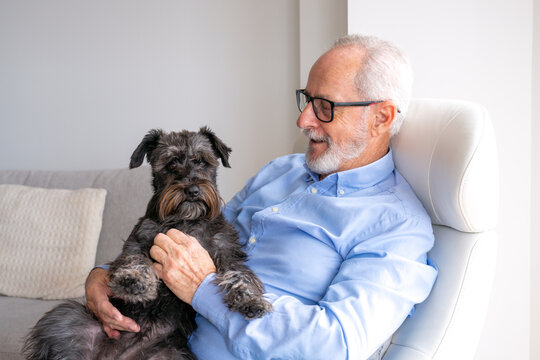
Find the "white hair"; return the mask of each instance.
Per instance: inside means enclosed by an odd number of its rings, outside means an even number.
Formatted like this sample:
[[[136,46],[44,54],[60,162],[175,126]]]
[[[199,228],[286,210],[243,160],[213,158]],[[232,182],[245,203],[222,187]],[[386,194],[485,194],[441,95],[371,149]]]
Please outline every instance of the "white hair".
[[[359,47],[365,51],[362,64],[355,78],[355,84],[361,96],[367,100],[393,100],[396,104],[400,112],[396,116],[390,130],[390,136],[397,134],[401,126],[407,111],[412,89],[413,79],[413,72],[408,60],[401,50],[391,43],[372,36],[355,35],[345,36],[337,40],[331,49],[352,46]]]

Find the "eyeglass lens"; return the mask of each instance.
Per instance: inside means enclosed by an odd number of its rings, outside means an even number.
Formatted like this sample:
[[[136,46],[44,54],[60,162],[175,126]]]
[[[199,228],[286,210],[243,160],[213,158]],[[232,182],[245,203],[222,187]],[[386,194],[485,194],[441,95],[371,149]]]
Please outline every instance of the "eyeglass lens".
[[[315,114],[318,119],[324,122],[329,122],[332,118],[332,106],[330,102],[324,99],[314,98],[312,101],[313,110]],[[304,110],[308,103],[308,98],[303,92],[298,92],[297,100],[297,104],[300,111]]]

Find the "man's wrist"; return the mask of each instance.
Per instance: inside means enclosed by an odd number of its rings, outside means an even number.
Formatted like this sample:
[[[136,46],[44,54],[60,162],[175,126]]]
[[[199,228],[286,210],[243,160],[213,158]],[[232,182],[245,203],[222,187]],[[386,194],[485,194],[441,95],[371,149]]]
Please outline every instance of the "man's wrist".
[[[192,300],[192,307],[198,312],[196,308],[197,306],[202,305],[204,298],[206,297],[209,290],[208,287],[211,287],[212,283],[212,282],[215,278],[216,273],[209,273],[203,280],[199,285],[194,294]]]
[[[214,283],[216,273],[210,273],[203,281],[198,288],[193,297],[192,306],[195,311],[212,323],[219,329],[224,329],[227,319],[229,310],[228,310],[223,301],[223,294],[220,288]]]

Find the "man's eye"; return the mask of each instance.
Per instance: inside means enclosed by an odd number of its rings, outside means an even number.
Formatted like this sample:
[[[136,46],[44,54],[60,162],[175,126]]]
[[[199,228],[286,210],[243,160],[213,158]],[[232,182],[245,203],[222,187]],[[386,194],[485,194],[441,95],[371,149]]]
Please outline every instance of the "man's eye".
[[[331,110],[331,106],[328,102],[324,101],[321,101],[320,107],[322,111],[329,112]]]

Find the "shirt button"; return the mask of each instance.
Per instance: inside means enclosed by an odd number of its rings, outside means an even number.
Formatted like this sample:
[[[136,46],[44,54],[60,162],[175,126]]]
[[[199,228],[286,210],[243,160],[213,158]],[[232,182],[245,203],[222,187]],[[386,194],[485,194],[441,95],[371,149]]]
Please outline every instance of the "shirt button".
[[[278,213],[278,208],[277,207],[273,207],[272,210],[272,212],[276,213],[277,211]]]
[[[257,240],[255,239],[257,238],[252,237],[249,239],[249,243],[251,244],[255,244]]]
[[[342,189],[340,190],[339,191],[339,195],[344,195],[345,193],[346,192]]]
[[[317,193],[317,189],[316,188],[312,188],[311,190],[312,194],[316,194]]]

